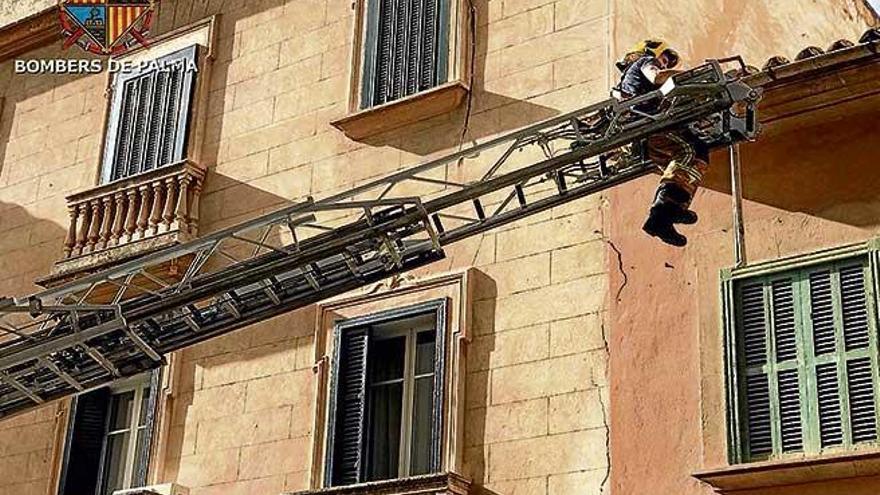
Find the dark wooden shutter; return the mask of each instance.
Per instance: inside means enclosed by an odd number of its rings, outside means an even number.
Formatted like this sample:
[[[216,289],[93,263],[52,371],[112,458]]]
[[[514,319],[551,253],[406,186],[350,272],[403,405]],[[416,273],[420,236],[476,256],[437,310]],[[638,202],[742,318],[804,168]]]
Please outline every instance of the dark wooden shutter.
[[[147,66],[144,70],[120,74],[115,82],[105,156],[104,181],[111,181],[134,175],[177,162],[185,158],[186,146],[190,123],[190,110],[197,74],[192,68],[197,64],[197,46],[194,45],[156,60],[156,66]]]
[[[366,386],[369,340],[370,332],[368,326],[340,329],[338,334],[335,374],[335,393],[331,407],[331,416],[334,420],[329,440],[331,454],[328,465],[328,485],[335,486],[353,484],[363,481],[364,440],[366,405]]]
[[[364,66],[362,107],[367,108],[403,98],[434,87],[443,82],[446,76],[445,65],[448,57],[445,52],[446,23],[444,19],[448,0],[371,0],[368,5]]]
[[[104,388],[76,397],[73,402],[67,437],[59,491],[59,495],[89,495],[94,494],[100,480],[102,446],[105,433],[110,396],[110,389]]]
[[[132,487],[140,487],[146,485],[148,472],[151,459],[152,443],[156,422],[156,417],[159,395],[161,387],[161,368],[157,368],[150,374],[150,384],[148,392],[146,423],[144,433],[144,440],[138,457],[141,462],[135,467],[134,476],[132,482]]]

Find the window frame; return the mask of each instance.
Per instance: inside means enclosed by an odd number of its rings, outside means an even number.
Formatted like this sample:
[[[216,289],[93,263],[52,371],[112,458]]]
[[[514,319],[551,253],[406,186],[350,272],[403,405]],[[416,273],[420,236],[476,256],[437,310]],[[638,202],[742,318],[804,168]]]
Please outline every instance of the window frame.
[[[805,272],[824,268],[836,269],[838,264],[861,261],[866,269],[865,284],[870,346],[864,353],[877,349],[880,327],[880,237],[864,242],[821,250],[816,252],[782,258],[741,268],[723,269],[720,276],[720,301],[723,335],[724,382],[725,386],[728,448],[728,460],[731,465],[793,458],[820,457],[845,452],[880,449],[880,427],[877,441],[850,445],[845,437],[841,445],[823,448],[820,441],[818,451],[808,449],[808,444],[819,435],[818,414],[811,411],[806,417],[802,414],[817,398],[815,391],[815,371],[809,372],[805,378],[808,383],[799,382],[803,447],[800,451],[785,453],[772,453],[750,458],[747,451],[748,438],[744,399],[745,374],[739,331],[737,285],[747,280],[765,284],[788,277],[793,279],[792,284],[810,282]],[[793,368],[799,371],[801,363],[809,369],[821,361],[849,361],[848,355],[853,352],[838,348],[831,354],[818,359],[814,355],[804,356],[808,345],[812,353],[812,342],[804,342],[805,328],[796,328],[798,364]],[[845,405],[849,390],[839,390],[840,418],[847,423]],[[795,313],[802,311],[801,305],[808,294],[796,294],[793,302]],[[875,405],[880,406],[879,381],[875,380]],[[783,440],[775,433],[771,440],[774,446]],[[876,370],[880,370],[877,361],[878,356],[871,356]],[[768,382],[777,376],[767,372]],[[764,293],[765,308],[771,303]],[[771,402],[771,422],[778,418],[772,417],[773,402]],[[880,410],[877,411],[878,422],[880,426]],[[840,311],[835,309],[835,320]],[[808,324],[805,318],[800,324]],[[771,428],[775,431],[776,427],[773,422]],[[840,322],[835,321],[835,330]],[[840,334],[835,339],[843,339]],[[768,314],[764,318],[773,318]]]
[[[181,60],[186,64],[194,64],[199,72],[185,71],[181,82],[182,92],[177,118],[182,131],[177,133],[173,147],[172,156],[179,158],[150,170],[143,170],[134,174],[113,178],[115,154],[119,143],[123,99],[126,92],[122,90],[127,82],[141,77],[151,72],[148,65],[111,75],[109,87],[110,98],[100,171],[100,183],[103,185],[126,180],[178,162],[188,157],[190,139],[195,127],[195,115],[194,104],[197,100],[201,76],[205,64],[201,64],[200,44],[194,43],[169,53],[165,53],[146,60],[160,64]]]
[[[145,394],[151,394],[150,376],[140,376],[135,379],[124,382],[120,385],[109,385],[110,392],[107,416],[107,423],[102,442],[100,477],[98,485],[98,493],[103,492],[108,480],[108,468],[111,457],[111,436],[126,432],[130,434],[128,449],[123,455],[124,468],[122,489],[129,489],[134,487],[138,469],[137,462],[139,453],[137,448],[139,440],[142,434],[148,436],[147,430],[149,426],[149,413],[144,425],[140,425],[141,412]],[[125,429],[111,430],[111,424],[114,412],[114,398],[121,396],[130,392],[134,392],[131,417]],[[146,404],[147,410],[150,404]]]
[[[390,104],[430,91],[447,83],[450,79],[450,51],[453,21],[451,14],[455,10],[453,5],[457,0],[438,0],[438,9],[437,13],[438,27],[436,45],[436,82],[429,88],[417,91],[411,95],[405,95],[397,99],[381,103],[372,103],[375,90],[376,61],[378,49],[379,11],[381,7],[377,4],[382,0],[359,0],[361,12],[360,21],[360,30],[358,86],[356,111],[364,111]]]
[[[446,336],[448,301],[446,297],[408,306],[337,321],[333,330],[333,339],[334,343],[330,373],[325,441],[323,458],[324,472],[323,482],[325,487],[341,486],[333,483],[335,434],[337,409],[337,398],[342,334],[349,330],[410,318],[433,313],[435,317],[435,345],[432,436],[430,472],[437,473],[443,469],[443,451],[446,372]],[[364,482],[365,465],[361,464],[360,483]],[[369,403],[365,396],[364,405]],[[367,356],[367,367],[370,362]]]
[[[471,90],[470,86],[473,71],[471,42],[476,28],[467,0],[448,0],[445,16],[448,20],[445,39],[442,49],[446,61],[445,68],[446,74],[445,81],[431,88],[379,105],[363,107],[362,103],[365,66],[370,61],[366,59],[368,0],[354,0],[355,17],[351,30],[353,43],[350,52],[347,91],[347,112],[329,123],[354,140],[362,140],[405,127],[419,121],[453,112],[463,104]]]
[[[78,396],[106,389],[108,393],[107,400],[105,422],[101,441],[100,458],[96,475],[95,495],[103,493],[107,472],[107,452],[112,402],[113,397],[137,389],[141,391],[140,398],[143,399],[143,393],[149,393],[147,404],[147,414],[143,431],[144,439],[140,452],[137,451],[137,437],[132,437],[126,456],[134,456],[126,461],[126,477],[132,489],[146,485],[152,456],[153,444],[155,437],[159,404],[159,392],[163,373],[161,367],[150,372],[123,380],[116,384],[83,392],[72,399],[68,411],[66,430],[62,447],[63,451],[56,494],[63,495],[68,475],[68,469],[73,452],[72,443],[76,427]],[[136,424],[136,430],[140,430],[139,421],[141,402],[134,402],[133,413],[129,425]],[[135,393],[135,401],[139,394]]]

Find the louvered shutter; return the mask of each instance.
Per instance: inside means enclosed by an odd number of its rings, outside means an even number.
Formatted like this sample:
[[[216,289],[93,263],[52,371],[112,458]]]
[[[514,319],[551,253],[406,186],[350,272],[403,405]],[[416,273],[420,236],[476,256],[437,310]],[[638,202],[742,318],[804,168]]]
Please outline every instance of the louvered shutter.
[[[369,0],[367,11],[363,80],[362,108],[367,108],[403,98],[431,88],[445,82],[447,57],[446,52],[447,25],[446,16],[448,0]]]
[[[185,158],[186,146],[190,124],[190,110],[197,74],[193,69],[197,62],[197,46],[195,45],[156,60],[156,64],[146,66],[144,70],[120,73],[114,82],[113,97],[104,158],[104,181],[109,182],[141,173],[180,161]]]
[[[762,284],[742,285],[739,296],[740,307],[739,314],[746,379],[745,384],[746,408],[745,415],[747,423],[748,447],[751,456],[767,455],[772,451],[772,446],[769,387],[765,366],[767,362],[767,339],[764,288]]]
[[[764,279],[741,285],[738,296],[739,306],[739,327],[742,341],[743,371],[746,377],[744,387],[744,416],[746,420],[747,446],[747,457],[760,458],[775,454],[801,451],[804,445],[801,391],[802,381],[799,371],[799,358],[797,340],[797,327],[794,281],[789,277],[773,279]]]
[[[754,458],[767,456],[774,453],[800,451],[803,445],[803,432],[800,395],[800,380],[798,372],[796,331],[794,315],[794,301],[792,281],[788,278],[770,282],[765,280],[741,286],[739,296],[739,326],[741,330],[745,374],[744,395],[744,414],[746,425],[748,456]]]
[[[878,441],[877,395],[878,375],[875,302],[871,266],[862,258],[817,267],[791,270],[778,275],[744,280],[734,285],[736,306],[737,383],[741,423],[737,423],[743,441],[736,440],[744,459],[751,460],[798,451],[816,453],[827,448],[846,448],[859,443]]]
[[[144,437],[141,446],[141,451],[137,454],[138,463],[134,468],[134,475],[132,483],[133,487],[146,486],[152,448],[152,443],[156,422],[156,415],[161,384],[161,377],[162,371],[160,367],[151,372],[148,392],[148,397],[146,403],[147,410],[146,415],[146,425],[143,433]]]
[[[877,441],[876,388],[877,384],[876,351],[871,351],[869,307],[867,301],[866,266],[861,262],[838,265],[809,273],[810,330],[814,347],[816,386],[817,420],[822,448]]]
[[[803,450],[803,431],[801,390],[797,342],[797,327],[794,282],[790,277],[780,279],[774,280],[770,283],[770,297],[772,310],[771,327],[773,339],[774,370],[776,374],[776,387],[778,419],[779,452],[785,453]]]
[[[366,381],[370,330],[365,327],[339,328],[334,379],[334,394],[331,406],[332,429],[329,436],[328,485],[333,486],[349,485],[363,481],[364,475],[364,439],[366,407]]]
[[[110,389],[104,388],[76,397],[73,402],[67,437],[59,491],[59,495],[87,495],[95,493],[100,476],[102,444],[105,432],[110,396]]]

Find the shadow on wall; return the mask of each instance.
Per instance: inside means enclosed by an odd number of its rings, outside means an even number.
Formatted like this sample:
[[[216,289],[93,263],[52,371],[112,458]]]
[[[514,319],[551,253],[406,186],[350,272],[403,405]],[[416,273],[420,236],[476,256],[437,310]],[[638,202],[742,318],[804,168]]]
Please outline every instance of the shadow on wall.
[[[556,109],[485,91],[486,29],[478,29],[475,46],[481,51],[475,54],[474,73],[470,103],[466,102],[453,112],[405,126],[361,141],[365,144],[377,147],[386,146],[422,156],[430,154],[492,135],[511,130],[549,118],[559,113]],[[158,29],[164,32],[218,12],[213,3],[208,7],[195,5],[206,3],[187,0],[164,0],[159,8]],[[267,0],[247,4],[237,10],[223,9],[222,29],[227,29],[273,9],[280,11],[279,7],[285,4],[285,0]],[[232,59],[237,43],[220,41],[215,49],[215,63],[225,64]],[[229,71],[216,71],[212,76],[211,88],[229,88]],[[221,152],[217,143],[206,143],[205,156],[206,163],[216,163]],[[474,0],[478,16],[487,16],[488,0]],[[218,96],[224,101],[213,101],[212,105],[227,107],[233,95],[229,90]],[[222,120],[214,124],[220,128],[235,125],[227,120],[228,113],[214,117]],[[347,96],[331,106],[341,109],[347,105]],[[325,111],[330,107],[323,107],[319,114],[330,115]],[[340,56],[341,51],[329,51],[331,55]],[[320,132],[320,126],[329,126],[328,122],[318,122]],[[229,33],[221,32],[220,36],[226,37]],[[331,132],[342,133],[333,128]],[[332,111],[334,115],[343,113]],[[354,56],[348,52],[347,57]]]
[[[877,172],[878,156],[876,147],[877,131],[880,127],[880,97],[874,97],[872,103],[861,100],[848,103],[769,124],[756,144],[743,145],[742,170],[745,200],[790,212],[797,212],[850,226],[868,229],[880,227],[880,176]],[[728,156],[725,149],[712,156],[712,166],[705,182],[707,188],[726,193],[730,192]]]
[[[22,296],[39,289],[33,282],[37,278],[46,274],[50,269],[53,263],[61,258],[66,229],[54,222],[33,216],[29,210],[18,204],[0,201],[0,296]]]
[[[464,474],[471,478],[480,495],[496,495],[480,485],[489,479],[487,462],[489,454],[489,447],[484,441],[486,430],[488,410],[490,405],[491,374],[488,369],[489,358],[495,349],[495,337],[494,326],[497,301],[497,289],[495,281],[483,272],[474,271],[473,285],[474,289],[472,314],[471,341],[467,347],[466,378],[464,436]]]

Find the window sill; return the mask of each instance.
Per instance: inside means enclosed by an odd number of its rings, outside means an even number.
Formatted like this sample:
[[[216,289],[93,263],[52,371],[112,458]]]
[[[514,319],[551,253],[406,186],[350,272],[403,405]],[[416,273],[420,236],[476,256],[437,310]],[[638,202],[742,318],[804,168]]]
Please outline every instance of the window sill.
[[[719,493],[723,494],[741,490],[765,488],[827,481],[846,478],[880,475],[880,450],[868,450],[861,452],[851,452],[820,457],[758,462],[707,470],[693,474],[692,476],[711,486]]]
[[[439,495],[466,495],[470,493],[471,485],[470,481],[455,473],[448,472],[446,473],[434,474],[398,479],[364,483],[360,484],[320,489],[308,491],[294,492],[286,495],[418,495],[426,494]]]
[[[453,81],[414,95],[378,106],[359,111],[330,123],[341,130],[349,137],[356,140],[367,138],[381,133],[452,111],[461,105],[469,91],[468,87],[459,81]]]

